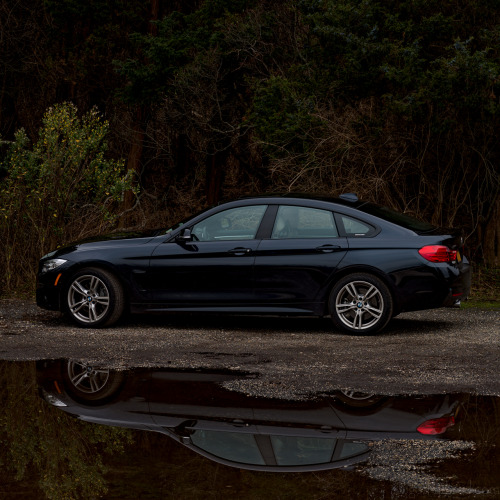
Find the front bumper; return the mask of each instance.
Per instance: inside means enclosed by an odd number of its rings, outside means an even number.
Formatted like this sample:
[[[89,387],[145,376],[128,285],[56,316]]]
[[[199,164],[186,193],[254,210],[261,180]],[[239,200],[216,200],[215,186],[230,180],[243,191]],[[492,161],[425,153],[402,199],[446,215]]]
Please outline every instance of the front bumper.
[[[58,280],[59,272],[49,272],[42,275],[38,275],[37,279],[36,296],[36,302],[39,307],[49,310],[61,310],[60,292],[62,288],[62,275]]]

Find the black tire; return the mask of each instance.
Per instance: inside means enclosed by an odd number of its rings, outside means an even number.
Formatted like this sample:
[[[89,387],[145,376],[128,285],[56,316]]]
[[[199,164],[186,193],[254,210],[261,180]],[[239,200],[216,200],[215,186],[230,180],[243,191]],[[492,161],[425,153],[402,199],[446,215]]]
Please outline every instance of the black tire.
[[[90,328],[110,326],[118,321],[122,315],[125,307],[125,302],[123,289],[117,278],[110,273],[101,269],[93,268],[87,268],[81,270],[71,277],[64,296],[64,307],[71,320],[80,326]]]
[[[63,370],[62,374],[65,388],[68,394],[77,401],[94,404],[102,404],[107,402],[117,394],[120,389],[125,378],[124,373],[104,368],[102,369],[91,365],[83,361],[69,360],[64,362]]]
[[[378,333],[385,327],[392,317],[393,307],[393,301],[390,291],[383,281],[374,275],[362,273],[356,273],[345,276],[336,283],[331,292],[329,300],[329,309],[333,323],[339,329],[354,335],[370,335]]]
[[[370,393],[364,393],[356,391],[339,391],[335,393],[335,397],[345,405],[345,406],[353,408],[368,408],[378,406],[379,403],[386,400],[388,396],[383,396]]]

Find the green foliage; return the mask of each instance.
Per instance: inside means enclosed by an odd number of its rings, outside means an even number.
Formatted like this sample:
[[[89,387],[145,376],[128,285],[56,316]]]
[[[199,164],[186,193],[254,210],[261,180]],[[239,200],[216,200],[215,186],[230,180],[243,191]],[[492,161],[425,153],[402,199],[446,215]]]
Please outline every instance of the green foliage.
[[[241,12],[247,4],[249,0],[206,0],[194,11],[186,14],[176,11],[166,16],[162,20],[155,22],[159,33],[155,36],[151,34],[133,33],[131,39],[142,57],[129,58],[125,61],[115,61],[116,68],[129,82],[120,93],[125,102],[140,103],[149,103],[158,97],[160,93],[168,91],[174,77],[180,70],[195,59],[198,52],[206,50],[218,45],[221,34],[217,27],[217,23],[232,13]]]
[[[313,129],[316,134],[320,134],[321,121],[315,114],[315,104],[312,98],[306,96],[307,89],[299,83],[280,77],[272,77],[260,85],[256,92],[251,119],[259,136],[265,139],[264,148],[269,154],[279,157],[288,154],[305,154],[311,149]]]
[[[49,406],[38,397],[34,363],[17,364],[3,362],[0,367],[4,384],[0,390],[0,402],[2,406],[2,413],[0,419],[0,441],[3,445],[0,455],[0,461],[6,469],[14,473],[18,481],[34,474],[38,479],[40,488],[47,498],[57,500],[76,498],[98,498],[107,492],[104,476],[107,470],[102,459],[107,455],[123,453],[124,447],[131,443],[131,433],[127,430],[84,423],[67,415],[60,410]]]
[[[0,164],[7,175],[0,183],[0,233],[6,245],[0,255],[2,265],[6,270],[5,287],[10,290],[14,269],[22,262],[25,268],[34,270],[36,260],[49,248],[65,242],[79,232],[87,219],[91,220],[96,217],[104,223],[112,222],[116,216],[116,206],[126,190],[131,189],[131,177],[124,172],[124,161],[117,161],[106,158],[108,124],[95,109],[79,118],[75,105],[64,103],[50,108],[44,117],[38,140],[32,147],[24,130],[19,130]]]
[[[496,139],[500,125],[500,13],[497,0],[444,1],[420,0],[257,0],[210,0],[150,3],[137,0],[38,0],[33,5],[11,8],[8,0],[0,0],[0,59],[7,71],[0,102],[2,134],[11,138],[19,122],[33,139],[44,109],[59,96],[66,96],[86,110],[96,103],[108,113],[114,129],[116,156],[129,155],[159,210],[171,217],[186,199],[196,199],[201,204],[258,190],[351,191],[440,224],[465,226],[470,233],[485,238],[477,229],[489,222],[489,209],[498,195],[500,149]],[[45,230],[51,238],[60,242],[74,211],[56,208],[48,197],[43,209],[57,213]],[[50,154],[24,144],[21,131],[17,136],[19,162],[38,165],[37,154]],[[88,176],[87,193],[79,192],[79,200],[101,196],[95,176]],[[10,164],[0,161],[0,180],[12,178]],[[145,225],[143,214],[152,212],[144,207],[128,215]],[[87,226],[99,231],[101,219],[87,217]],[[30,192],[29,174],[22,174],[26,192]],[[71,201],[72,207],[95,202]],[[38,246],[45,249],[48,236]],[[122,102],[109,98],[118,94]],[[122,104],[133,104],[133,112]],[[64,228],[53,223],[66,221]],[[47,132],[47,144],[54,140]]]
[[[498,106],[500,66],[498,62],[499,43],[494,34],[498,34],[498,25],[494,24],[498,14],[488,2],[475,2],[461,10],[450,2],[403,2],[395,1],[382,3],[350,0],[336,1],[325,0],[312,5],[307,2],[301,4],[306,20],[311,29],[308,57],[321,67],[323,91],[335,88],[337,95],[350,102],[370,96],[384,97],[387,112],[400,112],[411,118],[426,119],[431,108],[438,111],[453,107],[455,111],[475,109],[477,113]],[[471,13],[484,19],[482,27],[470,20]],[[443,120],[438,112],[434,118],[437,124]],[[490,19],[485,13],[489,9]]]
[[[50,17],[50,24],[47,30],[50,36],[54,49],[50,57],[54,57],[60,50],[59,56],[64,60],[66,71],[71,73],[73,77],[87,84],[97,87],[114,83],[113,81],[102,81],[104,74],[108,79],[112,77],[110,70],[110,54],[120,53],[129,49],[128,32],[131,28],[138,29],[148,25],[148,7],[147,3],[134,0],[43,0],[43,4]]]
[[[473,279],[470,299],[466,302],[461,303],[463,307],[478,307],[492,309],[500,309],[500,267],[489,267],[482,265],[474,267],[473,272]]]

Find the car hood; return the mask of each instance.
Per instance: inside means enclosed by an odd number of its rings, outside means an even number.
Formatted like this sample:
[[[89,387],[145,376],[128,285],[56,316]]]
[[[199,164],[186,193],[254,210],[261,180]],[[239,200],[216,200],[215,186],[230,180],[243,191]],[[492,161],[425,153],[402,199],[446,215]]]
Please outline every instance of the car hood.
[[[107,241],[129,239],[150,238],[158,235],[161,230],[155,229],[156,230],[133,231],[122,231],[110,233],[102,235],[98,235],[77,241],[70,245],[78,245],[86,243],[90,243]]]
[[[142,239],[142,243],[148,242],[152,238],[161,234],[161,230],[146,230],[144,231],[124,231],[98,235],[73,242],[43,256],[42,259],[53,258],[66,254],[75,250],[84,248],[90,250],[97,247],[106,247],[109,245],[114,245],[120,242],[127,245],[127,241],[134,240],[134,243],[140,244]]]

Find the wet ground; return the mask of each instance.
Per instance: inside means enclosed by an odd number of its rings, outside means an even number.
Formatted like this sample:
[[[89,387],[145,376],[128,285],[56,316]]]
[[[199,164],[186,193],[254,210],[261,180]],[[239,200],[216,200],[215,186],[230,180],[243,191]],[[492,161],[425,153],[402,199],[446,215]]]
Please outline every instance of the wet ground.
[[[328,319],[200,316],[132,317],[110,330],[83,330],[75,327],[59,314],[39,310],[32,302],[0,300],[0,382],[3,410],[0,427],[2,473],[0,491],[1,498],[85,497],[124,498],[437,498],[500,498],[500,380],[498,364],[500,357],[500,311],[440,310],[404,314],[394,319],[385,332],[377,337],[355,337],[335,332]],[[231,450],[239,449],[241,440],[255,439],[266,463],[275,464],[275,469],[259,472],[207,458],[193,447],[197,434],[207,441],[213,431],[235,435]],[[277,469],[278,447],[301,450],[300,458],[324,456],[329,438],[333,444],[328,460],[339,469],[284,473]],[[416,427],[430,420],[440,434],[422,435]],[[135,395],[129,387],[133,372],[141,374],[135,383],[143,392]],[[75,419],[70,409],[77,407],[87,413],[84,422]],[[169,384],[155,392],[148,384],[156,378]],[[139,428],[130,429],[130,415],[142,418]],[[215,374],[214,390],[203,377]],[[105,377],[110,392],[99,392]],[[42,375],[46,367],[58,367],[52,374]],[[165,401],[150,396],[157,393],[169,395]],[[114,427],[109,425],[109,412],[114,413]],[[349,464],[335,461],[347,454]],[[177,385],[186,379],[195,385]],[[293,413],[275,413],[290,407]],[[117,368],[120,376],[108,378]]]
[[[260,375],[254,380],[235,383],[234,389],[254,395],[291,398],[332,389],[332,385],[354,390],[393,394],[416,393],[469,392],[485,395],[500,395],[500,376],[498,366],[500,355],[500,311],[442,309],[403,314],[393,320],[382,334],[374,337],[356,337],[335,332],[329,319],[301,318],[198,316],[175,315],[154,317],[140,316],[130,318],[117,327],[103,330],[87,330],[75,327],[59,314],[39,310],[32,302],[0,301],[0,360],[32,360],[50,358],[79,358],[113,367],[162,366],[200,368],[225,368],[252,372]]]
[[[0,422],[1,451],[0,498],[250,498],[254,499],[283,498],[421,498],[498,498],[500,494],[500,398],[467,394],[395,395],[371,394],[340,390],[298,401],[252,397],[226,389],[226,383],[255,375],[225,370],[137,369],[117,372],[66,359],[31,362],[0,362],[0,390],[3,413]]]

